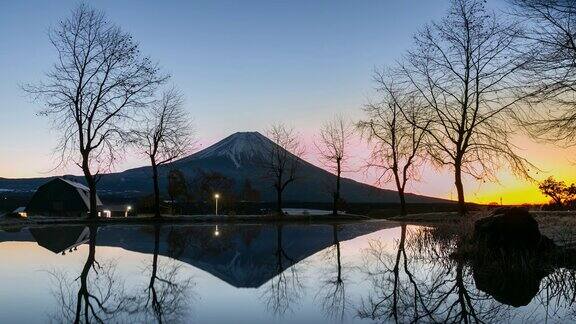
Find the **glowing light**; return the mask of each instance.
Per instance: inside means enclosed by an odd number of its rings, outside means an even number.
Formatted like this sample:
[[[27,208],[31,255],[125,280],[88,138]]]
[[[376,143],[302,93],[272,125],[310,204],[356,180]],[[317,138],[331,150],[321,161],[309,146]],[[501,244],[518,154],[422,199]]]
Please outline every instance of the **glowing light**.
[[[218,215],[218,200],[220,197],[220,196],[217,192],[215,195],[214,193],[215,203],[215,215]]]
[[[128,217],[129,210],[130,211],[132,210],[132,206],[128,205],[126,208],[125,215],[125,217]]]

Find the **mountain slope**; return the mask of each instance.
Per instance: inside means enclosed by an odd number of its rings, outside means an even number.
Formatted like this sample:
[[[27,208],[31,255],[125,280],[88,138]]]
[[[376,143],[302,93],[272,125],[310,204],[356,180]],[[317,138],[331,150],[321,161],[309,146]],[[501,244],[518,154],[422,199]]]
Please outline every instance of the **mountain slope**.
[[[216,172],[233,181],[234,191],[239,192],[243,184],[248,180],[254,189],[259,192],[262,201],[275,201],[275,193],[270,180],[264,177],[264,168],[256,161],[261,161],[265,156],[273,142],[258,132],[240,132],[231,135],[217,143],[192,155],[188,156],[160,169],[160,186],[164,192],[167,187],[167,177],[170,169],[179,169],[190,183],[202,173]],[[331,202],[331,196],[328,189],[335,183],[335,176],[328,172],[307,162],[302,159],[297,180],[286,188],[284,196],[285,201],[318,202]],[[104,175],[98,186],[100,194],[111,194],[129,196],[137,196],[151,193],[151,174],[150,167],[140,167],[122,172]],[[379,189],[372,186],[349,179],[342,179],[341,196],[348,202],[383,203],[393,203],[398,202],[397,192],[390,190]],[[49,179],[36,178],[38,179],[0,179],[0,190],[33,190]],[[407,201],[422,203],[447,202],[444,200],[430,197],[408,194]],[[82,177],[72,177],[77,180],[82,181]]]

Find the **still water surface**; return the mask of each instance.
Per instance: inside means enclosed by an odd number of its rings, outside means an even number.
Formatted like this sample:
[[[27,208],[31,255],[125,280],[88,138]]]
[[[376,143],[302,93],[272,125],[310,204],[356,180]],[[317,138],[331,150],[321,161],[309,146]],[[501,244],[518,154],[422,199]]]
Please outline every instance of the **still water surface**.
[[[472,262],[451,257],[458,240],[435,233],[433,229],[382,222],[338,225],[277,225],[111,226],[96,228],[77,226],[56,226],[25,229],[15,232],[0,232],[0,275],[2,282],[0,293],[0,323],[53,323],[86,322],[125,323],[368,323],[409,322],[571,322],[576,314],[576,271],[568,266],[528,273],[514,278],[478,267]]]

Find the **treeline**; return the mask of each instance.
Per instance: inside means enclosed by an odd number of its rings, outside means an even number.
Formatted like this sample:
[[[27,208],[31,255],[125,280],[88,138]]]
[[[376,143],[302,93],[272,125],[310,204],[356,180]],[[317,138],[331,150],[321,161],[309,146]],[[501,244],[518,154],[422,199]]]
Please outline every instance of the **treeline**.
[[[160,208],[162,213],[171,214],[210,214],[214,212],[214,194],[219,193],[219,208],[222,214],[245,214],[247,210],[260,213],[261,205],[261,193],[254,187],[249,179],[245,179],[242,183],[238,184],[235,180],[228,177],[221,173],[213,171],[196,170],[194,177],[191,179],[187,179],[182,171],[175,169],[168,172],[168,184],[166,190],[168,195],[167,199],[160,203]],[[154,211],[156,206],[155,195],[151,195],[142,198],[138,205],[139,211],[145,212]]]

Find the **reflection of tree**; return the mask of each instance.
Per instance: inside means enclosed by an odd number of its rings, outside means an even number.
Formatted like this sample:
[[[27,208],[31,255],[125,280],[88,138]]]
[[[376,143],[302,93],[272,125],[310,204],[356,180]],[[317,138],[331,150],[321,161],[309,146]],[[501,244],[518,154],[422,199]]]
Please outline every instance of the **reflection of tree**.
[[[455,235],[434,229],[423,229],[413,232],[407,232],[406,226],[402,226],[400,239],[395,253],[389,253],[383,243],[377,241],[371,243],[366,253],[366,273],[370,279],[373,290],[367,298],[363,298],[358,313],[361,318],[370,318],[374,320],[385,321],[392,319],[396,322],[415,322],[419,321],[432,322],[489,322],[504,319],[504,306],[492,300],[490,296],[474,289],[472,277],[464,260],[450,258],[458,239]]]
[[[97,226],[90,226],[89,245],[88,256],[79,277],[74,280],[80,284],[77,292],[75,293],[75,287],[70,284],[70,278],[66,273],[55,271],[50,272],[55,286],[53,293],[59,303],[59,312],[52,317],[57,322],[89,323],[93,321],[100,323],[109,322],[127,310],[127,305],[124,299],[124,286],[117,280],[116,271],[116,262],[109,261],[101,263],[96,261],[96,250]]]
[[[339,225],[332,225],[333,235],[333,246],[325,251],[326,264],[330,264],[334,258],[335,259],[336,267],[330,266],[323,278],[317,297],[321,299],[321,306],[327,317],[340,322],[343,322],[346,309],[348,305],[348,301],[346,297],[345,283],[345,279],[343,275],[343,268],[341,256],[341,248],[338,236]]]
[[[277,233],[277,241],[275,255],[276,264],[275,265],[275,272],[276,276],[269,281],[263,292],[262,298],[266,301],[266,308],[276,316],[282,316],[294,306],[300,299],[303,288],[298,268],[295,266],[296,261],[289,256],[286,252],[283,245],[282,235],[283,225],[276,225]]]
[[[559,268],[544,278],[540,285],[540,292],[535,298],[539,305],[541,318],[525,318],[524,321],[543,322],[552,319],[558,320],[558,322],[569,322],[573,320],[576,315],[576,269],[572,268]]]
[[[426,313],[430,313],[428,306],[416,278],[411,271],[412,259],[407,255],[405,246],[407,231],[406,225],[402,225],[400,238],[397,244],[397,249],[394,255],[386,253],[386,247],[381,241],[372,241],[365,257],[366,267],[366,273],[370,278],[374,290],[367,298],[363,299],[358,314],[361,318],[382,319],[392,318],[398,323],[400,314],[404,315],[404,320],[415,321],[423,317],[417,312],[420,308]]]
[[[118,276],[116,270],[118,261],[112,260],[101,262],[96,261],[96,249],[97,227],[91,226],[90,231],[88,256],[79,277],[75,278],[62,271],[50,271],[55,286],[53,292],[59,306],[58,312],[51,317],[54,322],[65,323],[91,323],[125,322],[129,319],[147,323],[154,321],[159,323],[180,321],[184,318],[190,290],[193,284],[191,279],[181,276],[181,267],[176,261],[160,262],[159,258],[160,244],[160,226],[155,226],[154,231],[154,251],[151,269],[151,276],[144,291],[138,285],[135,290],[130,292],[126,291],[123,284],[125,279]],[[78,283],[78,286],[70,283]]]
[[[164,263],[159,262],[160,241],[161,225],[154,226],[154,248],[150,279],[147,289],[147,293],[145,297],[140,294],[133,298],[135,302],[136,306],[133,312],[138,312],[143,318],[143,322],[151,322],[148,317],[152,317],[157,323],[170,322],[177,322],[183,320],[187,312],[186,303],[189,301],[188,296],[193,285],[191,278],[180,278],[180,274],[181,266],[175,261],[171,259]]]

